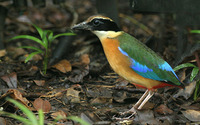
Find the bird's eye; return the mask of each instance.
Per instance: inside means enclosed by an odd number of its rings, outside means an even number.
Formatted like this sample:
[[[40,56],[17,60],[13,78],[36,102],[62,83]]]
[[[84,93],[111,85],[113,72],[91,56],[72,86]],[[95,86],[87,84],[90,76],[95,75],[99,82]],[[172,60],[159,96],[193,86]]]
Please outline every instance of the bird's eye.
[[[93,22],[94,26],[99,26],[101,22],[98,20],[94,20]]]

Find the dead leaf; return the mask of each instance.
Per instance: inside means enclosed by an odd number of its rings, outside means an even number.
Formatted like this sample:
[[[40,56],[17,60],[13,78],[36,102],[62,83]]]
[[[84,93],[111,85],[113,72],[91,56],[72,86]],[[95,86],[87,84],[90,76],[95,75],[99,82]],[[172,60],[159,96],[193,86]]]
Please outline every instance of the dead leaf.
[[[156,108],[155,111],[156,112],[159,114],[165,115],[168,114],[172,114],[174,112],[170,109],[166,106],[167,105],[162,104]]]
[[[6,50],[4,49],[2,50],[0,50],[0,57],[1,57],[5,56],[6,52]]]
[[[62,96],[65,92],[66,91],[68,90],[64,88],[56,88],[58,89],[53,89],[52,91],[45,93],[46,94],[39,96],[42,97],[48,97],[46,98],[58,97]]]
[[[110,98],[105,98],[97,97],[99,98],[92,99],[90,102],[91,105],[100,105],[108,103],[112,103],[112,99]]]
[[[89,55],[87,54],[83,54],[81,57],[81,63],[84,65],[89,65],[90,61]]]
[[[64,120],[65,122],[67,115],[64,111],[60,110],[59,111],[52,113],[51,116],[54,120],[55,119],[59,117],[62,117],[61,121],[62,120],[63,121]],[[59,119],[59,121],[60,121],[60,120]]]
[[[38,70],[38,67],[36,66],[31,66],[31,68],[29,70],[30,74],[34,75]]]
[[[68,72],[72,70],[72,67],[70,62],[66,60],[61,60],[61,61],[54,65],[52,67],[58,70],[63,73],[64,73]]]
[[[180,97],[178,96],[182,96],[186,99],[188,99],[193,93],[196,86],[196,81],[191,82],[187,87],[186,85],[185,89],[180,89],[178,93],[173,96],[175,98]]]
[[[137,111],[137,114],[135,118],[133,119],[136,121],[138,121],[142,124],[156,124],[156,125],[160,124],[159,121],[156,120],[154,116],[154,114],[152,110],[146,110],[142,111]]]
[[[182,112],[185,117],[191,121],[198,122],[200,122],[200,111],[192,110],[185,110],[187,111],[182,111]]]
[[[34,81],[36,85],[40,86],[44,86],[45,84],[45,80],[32,80]]]
[[[80,116],[81,118],[82,119],[86,121],[91,125],[109,125],[109,123],[107,124],[100,124],[96,122],[103,122],[102,119],[100,119],[98,115],[96,113],[88,111],[85,111],[83,114],[82,112]]]
[[[41,98],[37,98],[33,103],[33,105],[37,111],[40,109],[42,109],[43,112],[48,113],[51,109],[51,105],[48,100],[42,100]]]
[[[78,85],[76,85],[72,86],[72,87],[67,89],[67,93],[66,94],[68,101],[69,99],[71,103],[80,103],[81,101],[80,93],[82,92],[82,89],[80,85],[76,86]]]
[[[42,59],[41,55],[37,54],[33,56],[30,60],[32,60],[36,62],[41,61],[39,60],[43,60]],[[23,56],[26,57],[22,59],[25,60],[29,55],[30,54],[26,54]]]
[[[8,54],[9,52],[10,54],[14,59],[18,57],[19,56],[23,55],[27,53],[23,48],[13,47],[8,47],[7,50]]]
[[[7,91],[8,92],[1,96],[1,98],[3,98],[9,96],[18,101],[25,105],[29,110],[34,111],[35,109],[34,108],[29,106],[30,102],[25,98],[23,97],[21,92],[15,89],[11,89]]]
[[[1,125],[8,125],[8,124],[5,118],[1,117],[0,116],[0,121]]]
[[[69,77],[68,79],[72,82],[74,83],[78,83],[83,81],[83,78],[89,74],[89,66],[88,65],[84,68],[86,69],[80,70],[73,70],[73,71]]]
[[[17,88],[17,74],[14,72],[11,73],[7,75],[1,76],[1,79],[5,81],[7,84],[9,88]]]
[[[121,77],[119,77],[115,82],[118,84],[115,84],[116,87],[127,86],[129,82],[130,81],[128,81]]]

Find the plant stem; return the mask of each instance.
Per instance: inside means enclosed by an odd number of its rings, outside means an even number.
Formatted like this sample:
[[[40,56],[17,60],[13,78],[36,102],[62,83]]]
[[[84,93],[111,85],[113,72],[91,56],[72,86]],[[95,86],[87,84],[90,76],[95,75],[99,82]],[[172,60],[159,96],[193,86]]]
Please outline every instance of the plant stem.
[[[44,69],[43,74],[46,75],[48,62],[48,47],[45,52],[44,63],[43,61],[44,65]]]

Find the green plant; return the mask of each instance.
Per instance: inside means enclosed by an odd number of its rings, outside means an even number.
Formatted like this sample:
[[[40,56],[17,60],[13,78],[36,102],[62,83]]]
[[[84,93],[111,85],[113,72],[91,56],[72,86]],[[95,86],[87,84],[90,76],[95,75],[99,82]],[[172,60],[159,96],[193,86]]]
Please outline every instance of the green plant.
[[[199,72],[199,68],[196,66],[190,63],[186,63],[179,65],[173,69],[175,70],[173,71],[176,71],[180,69],[189,67],[193,67],[190,78],[190,81],[194,81],[192,80],[197,76]],[[200,83],[200,79],[198,79],[197,83],[195,88],[194,95],[193,99],[196,101],[200,94],[200,92],[197,91],[199,91]]]
[[[38,113],[39,119],[36,118],[35,114],[31,111],[25,106],[17,101],[13,99],[8,98],[5,100],[7,100],[16,105],[27,117],[28,118],[25,118],[21,116],[11,113],[2,111],[0,111],[0,115],[2,115],[13,118],[14,119],[18,120],[23,123],[27,125],[44,125],[44,115],[42,110],[39,110]]]
[[[200,34],[200,30],[190,30],[190,33],[195,33]],[[200,41],[197,41],[197,43],[200,43]]]
[[[53,41],[57,38],[62,36],[75,35],[74,33],[63,33],[55,35],[52,34],[54,33],[50,30],[43,30],[37,26],[33,24],[33,25],[36,29],[38,32],[40,36],[40,39],[36,37],[28,35],[22,35],[16,36],[10,39],[10,40],[23,39],[28,39],[40,44],[43,48],[44,49],[36,48],[38,47],[28,46],[23,46],[20,48],[25,48],[34,50],[34,52],[30,53],[26,59],[25,58],[25,63],[29,61],[34,55],[39,54],[43,54],[44,58],[43,56],[43,74],[46,74],[48,64],[48,60],[50,53],[49,54],[49,49],[51,46],[52,41]]]
[[[196,101],[200,94],[199,87],[200,89],[200,79],[196,84],[195,90],[194,93],[194,98],[193,96],[194,101]]]
[[[190,33],[199,33],[200,35],[200,30],[190,30]]]
[[[25,118],[23,117],[12,113],[6,112],[0,110],[0,117],[1,115],[5,116],[10,117],[19,121],[26,125],[44,125],[44,114],[42,110],[39,110],[38,113],[38,119],[35,114],[31,111],[24,105],[13,99],[8,98],[5,100],[9,101],[18,107],[27,117],[28,118]],[[69,116],[66,118],[61,117],[63,116],[58,116],[57,121],[61,119],[67,119],[78,122],[79,123],[82,125],[90,125],[89,123],[76,116]]]
[[[193,80],[197,75],[199,71],[199,68],[193,64],[189,63],[185,63],[180,65],[179,65],[174,68],[174,71],[176,71],[180,69],[189,67],[193,67],[190,78],[190,81],[194,81]]]

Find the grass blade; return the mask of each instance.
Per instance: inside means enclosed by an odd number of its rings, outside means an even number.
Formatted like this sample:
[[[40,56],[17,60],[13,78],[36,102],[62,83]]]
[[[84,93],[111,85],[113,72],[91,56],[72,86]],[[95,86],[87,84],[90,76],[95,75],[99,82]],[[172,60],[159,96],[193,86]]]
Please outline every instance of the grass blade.
[[[25,62],[26,64],[34,55],[42,53],[37,51],[35,52],[34,52],[28,55],[28,57],[26,57]]]
[[[77,35],[73,33],[60,33],[62,34],[58,34],[53,37],[53,39],[55,39],[61,36],[68,36],[71,35],[69,36],[73,35]]]
[[[33,125],[37,125],[37,119],[35,115],[34,115],[32,111],[31,111],[25,106],[17,101],[16,100],[7,98],[7,100],[14,104],[21,110],[22,110],[23,113],[26,114],[26,115],[32,123]]]
[[[195,88],[193,100],[196,101],[200,94],[200,92],[198,92],[199,90],[200,85],[200,81],[199,80],[196,84],[196,87]]]
[[[20,36],[16,36],[10,39],[10,40],[21,39],[27,39],[32,40],[38,43],[44,47],[45,47],[45,44],[39,39],[35,37],[28,35],[18,35]]]
[[[44,125],[44,114],[42,110],[41,109],[38,111],[39,115],[39,125]]]
[[[31,121],[23,117],[16,115],[15,114],[2,111],[0,111],[0,115],[1,115],[5,116],[10,117],[19,121],[27,125],[31,125],[33,123]]]
[[[193,68],[190,78],[190,81],[194,81],[193,80],[197,75],[199,71],[199,69],[200,68],[197,67]]]
[[[44,31],[36,25],[34,24],[32,24],[38,32],[41,38],[43,37],[43,35]]]
[[[82,125],[91,125],[89,123],[80,118],[76,116],[68,116],[67,119],[72,120],[78,122]]]
[[[174,68],[173,70],[176,71],[183,68],[190,67],[196,67],[196,66],[190,63],[186,63],[179,65]]]
[[[31,46],[22,46],[19,48],[23,48],[35,50],[42,53],[43,51],[41,49]]]
[[[200,35],[200,30],[190,30],[190,33],[199,33]]]

